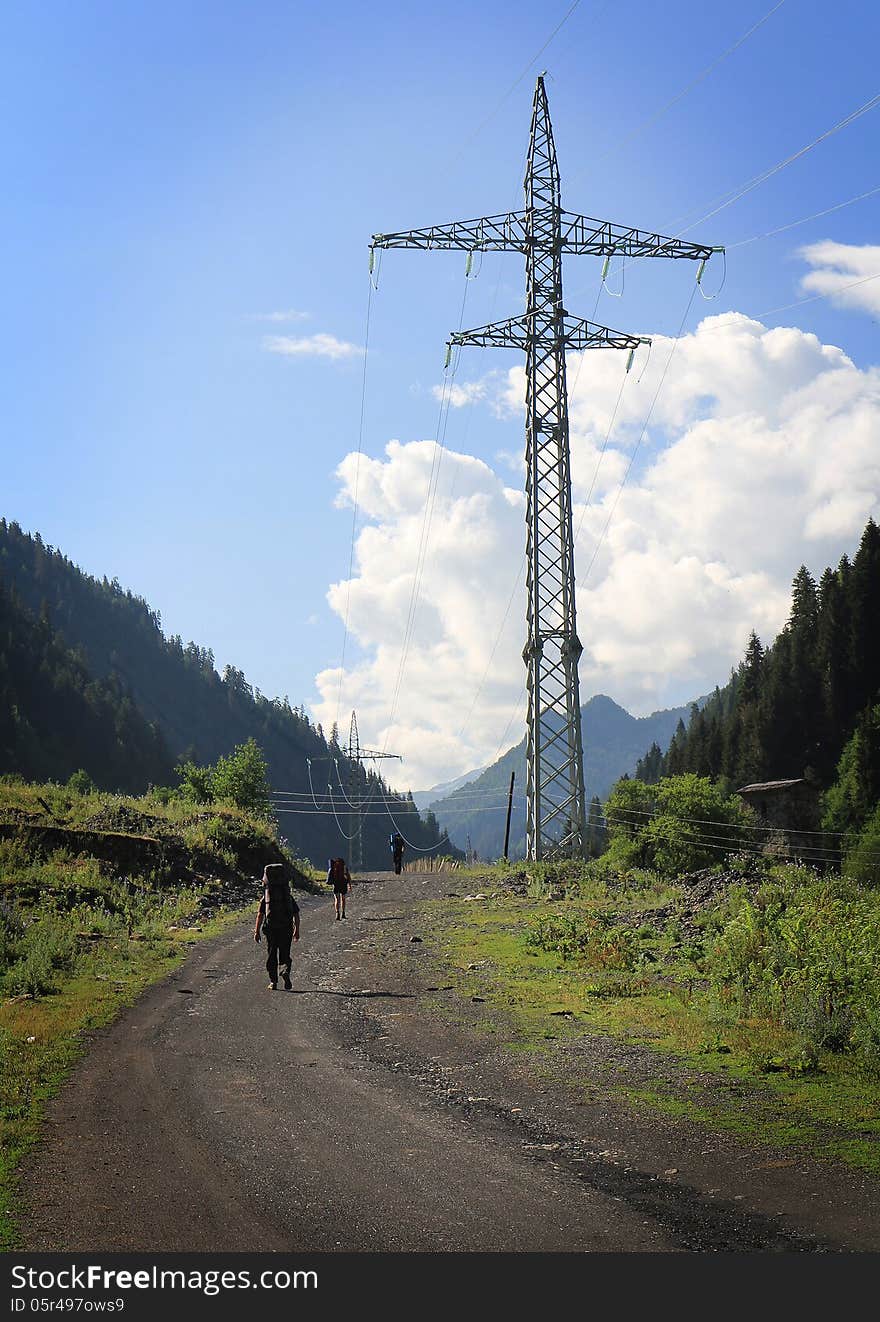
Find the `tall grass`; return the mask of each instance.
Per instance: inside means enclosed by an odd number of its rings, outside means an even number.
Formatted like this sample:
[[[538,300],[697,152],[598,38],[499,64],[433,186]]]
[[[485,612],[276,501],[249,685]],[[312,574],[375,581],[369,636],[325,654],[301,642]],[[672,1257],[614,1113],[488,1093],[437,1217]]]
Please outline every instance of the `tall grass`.
[[[788,867],[752,895],[738,890],[730,895],[728,916],[716,936],[705,944],[705,970],[722,1012],[740,1021],[763,1017],[799,1035],[806,1058],[817,1059],[820,1052],[851,1053],[864,1068],[880,1077],[880,895],[847,878],[820,876],[808,868]]]

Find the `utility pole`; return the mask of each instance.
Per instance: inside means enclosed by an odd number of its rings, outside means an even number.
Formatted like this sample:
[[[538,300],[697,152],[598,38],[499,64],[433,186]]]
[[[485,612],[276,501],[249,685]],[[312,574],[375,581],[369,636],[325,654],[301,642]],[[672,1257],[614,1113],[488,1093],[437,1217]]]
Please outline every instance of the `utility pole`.
[[[508,860],[509,842],[511,818],[514,788],[515,778],[515,768],[511,773],[508,798],[506,821],[503,856],[506,862]]]
[[[351,866],[353,870],[363,868],[363,821],[364,805],[362,800],[357,797],[361,790],[358,780],[358,769],[363,766],[364,759],[374,761],[385,759],[403,760],[399,755],[367,749],[360,747],[356,713],[353,709],[351,717],[348,748],[344,750],[349,762],[349,792],[348,796],[350,808],[349,816],[351,836]]]
[[[578,663],[583,647],[577,635],[566,371],[566,351],[606,348],[631,350],[649,341],[568,315],[562,297],[562,259],[564,254],[667,258],[705,261],[718,249],[586,217],[562,210],[559,172],[543,76],[536,83],[526,175],[524,210],[373,237],[370,247],[519,252],[526,257],[526,312],[521,316],[451,335],[448,344],[520,348],[526,355],[527,629],[523,658],[527,668],[527,858],[581,856],[585,842],[585,810]]]

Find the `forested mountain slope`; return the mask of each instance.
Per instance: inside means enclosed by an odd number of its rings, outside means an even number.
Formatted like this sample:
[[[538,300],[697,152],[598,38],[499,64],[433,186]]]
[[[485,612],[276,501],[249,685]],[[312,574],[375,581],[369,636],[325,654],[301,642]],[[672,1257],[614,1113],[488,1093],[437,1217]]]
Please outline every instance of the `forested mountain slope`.
[[[84,767],[102,787],[142,790],[151,782],[173,780],[173,763],[182,758],[210,764],[253,737],[265,753],[273,789],[294,793],[280,819],[281,829],[297,852],[320,863],[333,853],[349,854],[347,835],[352,833],[339,778],[353,801],[370,796],[371,812],[363,821],[364,861],[376,866],[388,860],[387,840],[392,825],[386,806],[413,844],[430,851],[440,836],[432,820],[422,821],[410,797],[392,795],[382,781],[345,759],[337,744],[286,699],[270,699],[251,687],[241,671],[229,665],[218,675],[211,651],[162,633],[160,614],[117,581],[90,577],[39,536],[24,533],[18,525],[0,518],[0,585],[23,618],[50,630],[60,650],[75,653],[79,667],[76,685],[85,692],[92,680],[106,707],[112,696],[129,723],[122,740],[128,751],[125,774],[99,739],[89,763],[80,755],[74,765]],[[22,657],[16,653],[16,691],[8,690],[7,700],[25,715],[29,734],[26,766],[11,749],[9,771],[65,779],[78,742],[65,747],[57,720],[50,728],[38,718],[36,693],[22,684]],[[22,646],[38,670],[42,664],[40,634],[20,625]],[[140,752],[147,735],[151,725],[162,735],[153,753]],[[313,760],[320,813],[312,802],[307,759]],[[336,789],[332,802],[326,792],[331,770]]]
[[[150,782],[163,783],[172,779],[174,760],[158,728],[146,721],[113,677],[95,681],[79,656],[63,645],[47,618],[36,619],[0,582],[0,773],[16,773],[29,780],[68,779],[75,770],[84,769],[98,786],[134,793]]]

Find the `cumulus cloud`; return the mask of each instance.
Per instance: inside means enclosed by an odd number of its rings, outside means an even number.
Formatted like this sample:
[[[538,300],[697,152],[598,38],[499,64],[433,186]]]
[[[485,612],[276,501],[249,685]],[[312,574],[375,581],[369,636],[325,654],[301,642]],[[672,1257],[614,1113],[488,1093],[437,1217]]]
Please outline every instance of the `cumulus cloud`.
[[[479,402],[487,402],[495,414],[502,416],[507,409],[506,399],[500,387],[505,378],[502,372],[494,370],[482,377],[472,381],[460,383],[445,383],[434,385],[430,391],[436,400],[448,402],[449,406],[457,409]]]
[[[454,408],[460,408],[485,398],[489,391],[489,377],[480,380],[459,384],[455,383],[450,386],[436,385],[432,387],[432,394],[436,400],[448,400],[450,406]]]
[[[624,383],[624,355],[590,352],[569,361],[572,458],[582,697],[603,691],[637,714],[688,700],[725,681],[753,629],[769,642],[787,617],[791,580],[802,561],[816,573],[853,549],[868,516],[880,512],[880,369],[859,370],[842,351],[794,328],[769,328],[738,313],[708,318],[677,344],[658,336],[648,365],[636,363]],[[356,706],[363,732],[405,755],[404,780],[418,788],[492,759],[523,693],[524,591],[524,498],[485,463],[466,455],[439,452],[433,441],[392,442],[380,459],[361,458],[358,485],[361,526],[354,577],[329,589],[329,602],[349,623],[362,657],[342,679],[342,712]],[[336,715],[339,671],[319,674],[316,716],[328,725]],[[495,403],[522,417],[523,371],[517,367],[497,387]],[[340,504],[352,502],[358,457],[350,454],[339,467]],[[421,578],[402,682],[397,693],[401,653],[420,563]],[[667,375],[647,429],[643,424],[668,359]],[[437,489],[429,527],[425,512],[434,483]],[[517,718],[504,747],[522,736]]]
[[[849,245],[828,240],[805,246],[799,253],[815,269],[801,278],[802,292],[826,295],[838,306],[869,312],[874,315],[880,314],[880,274],[880,245]]]
[[[274,336],[266,336],[263,341],[263,346],[266,351],[287,356],[321,357],[336,360],[362,356],[364,352],[364,347],[340,340],[330,334],[318,333],[308,337]]]

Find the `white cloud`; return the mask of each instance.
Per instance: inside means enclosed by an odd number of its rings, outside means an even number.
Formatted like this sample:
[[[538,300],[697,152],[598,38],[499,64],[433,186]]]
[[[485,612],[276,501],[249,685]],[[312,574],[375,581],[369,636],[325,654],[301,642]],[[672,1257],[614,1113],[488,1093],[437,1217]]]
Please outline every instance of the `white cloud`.
[[[803,247],[799,253],[815,269],[802,278],[800,284],[803,292],[827,295],[838,306],[869,312],[874,315],[880,314],[880,278],[872,279],[880,275],[880,245],[851,245],[826,240]]]
[[[582,696],[604,691],[638,714],[687,700],[725,681],[753,629],[769,642],[787,617],[791,579],[803,561],[816,573],[853,550],[868,515],[880,512],[880,369],[859,370],[842,351],[794,328],[770,329],[737,313],[708,318],[679,342],[628,483],[620,489],[673,343],[659,336],[640,381],[638,361],[623,388],[605,455],[601,454],[624,376],[624,355],[591,352],[569,363],[576,549]],[[342,714],[356,706],[363,734],[405,755],[405,782],[425,786],[491,759],[523,692],[524,588],[522,575],[524,498],[481,460],[436,449],[433,441],[392,442],[381,459],[361,458],[358,487],[362,526],[353,581],[334,585],[328,595],[334,610],[348,618],[363,655],[342,683]],[[424,542],[424,510],[432,480],[438,483],[412,637],[393,723],[390,718],[415,574]],[[339,671],[319,674],[316,715],[328,727],[336,713]],[[494,399],[521,415],[523,373],[520,367],[505,377]],[[357,457],[350,454],[339,468],[341,504],[352,502]],[[472,715],[467,714],[488,666],[489,675]],[[517,719],[504,746],[522,737]],[[583,504],[599,467],[589,506]]]
[[[322,357],[334,360],[344,359],[363,355],[364,351],[362,347],[349,342],[342,341],[331,335],[324,333],[318,333],[311,336],[298,338],[287,336],[265,336],[263,342],[264,349],[270,352],[288,356]]]
[[[446,400],[452,408],[460,408],[485,398],[489,391],[489,377],[483,379],[462,384],[442,385],[436,385],[431,388],[431,393],[437,401]]]
[[[249,314],[249,320],[277,323],[285,323],[296,322],[309,319],[309,312],[293,309],[262,313]]]

